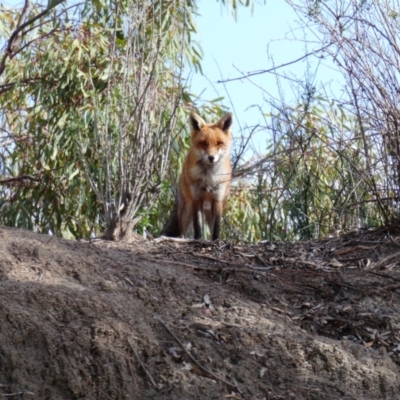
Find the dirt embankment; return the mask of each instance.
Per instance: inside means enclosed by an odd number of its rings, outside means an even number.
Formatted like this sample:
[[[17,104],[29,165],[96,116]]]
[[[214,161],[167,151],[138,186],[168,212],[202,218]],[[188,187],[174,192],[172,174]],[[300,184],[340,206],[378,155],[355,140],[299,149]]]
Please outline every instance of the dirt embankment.
[[[400,237],[393,231],[358,232],[341,237],[312,242],[291,244],[266,243],[253,246],[235,246],[227,243],[138,241],[128,244],[105,242],[74,242],[14,229],[0,227],[0,397],[15,399],[355,399],[400,399]]]

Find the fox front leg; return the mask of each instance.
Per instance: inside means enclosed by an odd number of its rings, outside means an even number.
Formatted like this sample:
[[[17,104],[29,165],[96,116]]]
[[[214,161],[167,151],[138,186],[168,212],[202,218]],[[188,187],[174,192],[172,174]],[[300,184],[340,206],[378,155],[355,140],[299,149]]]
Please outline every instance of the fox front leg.
[[[214,241],[219,239],[221,226],[221,222],[223,207],[223,203],[221,202],[215,201],[214,203],[213,201],[212,213],[213,217],[212,236],[212,240]]]
[[[194,239],[199,240],[203,238],[202,227],[202,211],[199,202],[196,202],[193,207],[193,219]]]

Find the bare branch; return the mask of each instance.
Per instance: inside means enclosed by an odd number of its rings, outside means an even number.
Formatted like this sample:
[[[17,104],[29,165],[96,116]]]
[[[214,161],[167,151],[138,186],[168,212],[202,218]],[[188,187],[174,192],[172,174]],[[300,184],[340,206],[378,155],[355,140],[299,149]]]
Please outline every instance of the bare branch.
[[[41,178],[29,175],[23,175],[21,176],[12,178],[2,179],[0,180],[0,184],[4,185],[17,182],[20,182],[24,180],[28,180],[36,182],[40,182],[41,180]]]
[[[265,70],[250,72],[246,74],[239,77],[228,79],[222,80],[218,80],[217,83],[223,83],[240,80],[249,78],[250,77],[263,74],[272,72],[296,63],[305,59],[313,55],[316,55],[326,50],[330,45],[331,44],[328,44],[319,49],[315,50],[304,55],[296,59],[286,63],[284,63],[278,66],[273,67],[267,70]]]

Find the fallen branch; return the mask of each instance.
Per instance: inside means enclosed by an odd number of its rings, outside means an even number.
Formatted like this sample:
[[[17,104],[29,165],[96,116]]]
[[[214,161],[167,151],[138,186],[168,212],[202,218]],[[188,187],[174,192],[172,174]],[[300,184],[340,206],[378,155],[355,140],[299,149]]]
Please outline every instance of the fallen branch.
[[[142,368],[148,377],[153,386],[157,389],[159,389],[157,384],[155,382],[151,375],[145,367],[142,361],[141,360],[129,338],[127,338],[127,340],[129,344],[132,349],[134,354]]]
[[[293,258],[278,257],[274,257],[269,260],[272,262],[281,262],[282,264],[286,263],[295,264],[302,264],[307,266],[311,266],[317,269],[319,269],[321,266],[315,263],[310,261]]]
[[[222,260],[212,256],[204,254],[192,252],[191,254],[196,257],[200,257],[212,260],[218,262],[227,264],[231,264],[230,263],[229,261]]]
[[[340,256],[345,255],[358,250],[372,250],[376,248],[377,246],[377,245],[370,247],[371,246],[360,245],[356,245],[356,246],[339,250],[335,251],[334,254],[336,256]]]
[[[366,273],[370,274],[381,277],[391,279],[395,281],[400,281],[400,278],[398,278],[385,274],[383,274],[372,271],[371,271],[368,270],[364,272],[368,272]]]
[[[370,266],[369,269],[378,269],[385,266],[386,265],[393,260],[399,260],[400,254],[400,252],[396,252],[398,253],[395,253],[383,258]]]
[[[400,288],[400,284],[396,284],[394,285],[389,285],[382,288],[385,290],[395,290]]]
[[[167,241],[179,243],[198,243],[199,241],[199,240],[184,238],[179,238],[163,236],[159,236],[161,237],[154,239],[154,242],[158,243]]]

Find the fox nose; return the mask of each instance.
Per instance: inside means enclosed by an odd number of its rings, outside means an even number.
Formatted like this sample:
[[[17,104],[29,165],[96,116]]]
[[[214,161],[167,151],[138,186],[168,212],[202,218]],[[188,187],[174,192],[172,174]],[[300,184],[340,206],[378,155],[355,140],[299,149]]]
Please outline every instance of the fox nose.
[[[208,157],[208,158],[211,163],[214,162],[215,157],[211,155],[209,156]]]

